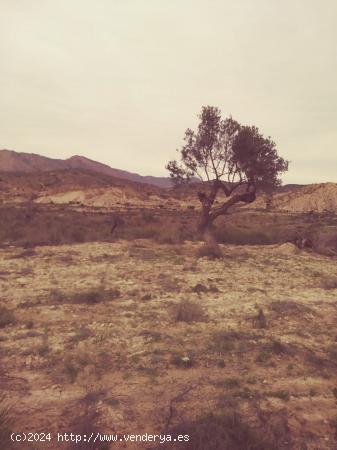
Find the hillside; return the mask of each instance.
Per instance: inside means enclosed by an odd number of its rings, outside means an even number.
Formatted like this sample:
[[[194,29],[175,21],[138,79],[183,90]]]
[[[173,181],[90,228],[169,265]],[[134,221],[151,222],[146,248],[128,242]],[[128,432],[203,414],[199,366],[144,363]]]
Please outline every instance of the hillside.
[[[304,186],[288,192],[277,194],[274,199],[274,208],[278,210],[285,210],[293,212],[322,212],[327,211],[337,213],[337,183],[322,183],[320,184],[315,184]]]
[[[79,203],[83,205],[97,207],[111,207],[127,205],[138,206],[151,206],[162,203],[167,191],[151,184],[140,183],[87,170],[79,169],[67,169],[42,172],[0,173],[0,201],[8,204],[32,201],[45,204],[53,203],[58,204]]]
[[[118,169],[112,168],[105,164],[91,160],[85,157],[76,155],[64,160],[50,158],[34,154],[25,153],[8,150],[0,150],[0,172],[22,172],[29,173],[60,170],[71,169],[79,169],[93,171],[102,174],[142,183],[152,184],[164,188],[171,187],[171,182],[169,177],[142,176],[138,174]]]
[[[175,189],[169,193],[166,188],[173,187],[169,178],[143,176],[118,169],[112,168],[106,165],[81,156],[74,156],[65,160],[48,158],[43,156],[4,150],[0,150],[0,183],[1,199],[6,202],[20,202],[34,199],[37,203],[79,203],[90,206],[112,207],[116,205],[151,206],[158,206],[164,203],[166,207],[199,207],[199,203],[195,194],[196,190],[196,185],[185,186]],[[328,211],[337,214],[337,183],[322,183],[321,184],[303,185],[293,184],[280,187],[274,195],[272,207],[274,211],[285,211],[299,213]],[[266,198],[264,194],[259,193],[257,200],[252,204],[238,206],[247,209],[266,209]],[[225,198],[220,196],[217,200],[220,204]]]

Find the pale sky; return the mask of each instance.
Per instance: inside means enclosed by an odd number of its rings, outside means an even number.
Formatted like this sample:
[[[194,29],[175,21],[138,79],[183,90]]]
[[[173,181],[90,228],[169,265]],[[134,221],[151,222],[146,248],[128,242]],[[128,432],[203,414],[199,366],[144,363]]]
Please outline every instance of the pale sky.
[[[289,172],[283,179],[285,183],[337,182],[337,0],[331,0],[42,0],[0,0],[0,148],[35,153],[56,158],[65,158],[77,154],[106,163],[116,168],[137,172],[143,175],[168,175],[164,167],[168,160],[176,156],[175,150],[181,147],[185,128],[197,126],[197,117],[203,105],[219,106],[225,116],[230,114],[241,123],[258,126],[261,132],[275,141],[280,155],[292,161]]]

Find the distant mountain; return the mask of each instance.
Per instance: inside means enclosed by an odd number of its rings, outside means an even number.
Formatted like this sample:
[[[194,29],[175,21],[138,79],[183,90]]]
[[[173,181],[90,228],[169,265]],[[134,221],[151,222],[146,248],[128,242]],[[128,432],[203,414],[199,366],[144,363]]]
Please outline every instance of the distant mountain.
[[[163,177],[145,176],[118,169],[113,168],[105,164],[89,159],[85,157],[76,155],[64,160],[50,158],[35,154],[25,153],[8,150],[0,150],[0,172],[40,172],[60,170],[71,169],[78,169],[87,170],[110,176],[121,178],[140,183],[151,184],[163,188],[168,188],[173,185],[169,177]]]
[[[66,160],[49,158],[34,154],[21,153],[5,150],[0,150],[0,201],[11,202],[22,202],[33,199],[38,203],[77,203],[85,205],[111,207],[126,205],[146,205],[153,208],[164,204],[170,208],[188,207],[192,205],[196,208],[200,207],[196,194],[199,187],[196,183],[189,185],[185,185],[174,188],[170,193],[162,188],[172,187],[169,178],[143,176],[118,169],[112,168],[106,165],[81,156],[74,156]],[[277,189],[273,196],[272,206],[275,211],[302,212],[320,212],[329,211],[337,214],[337,183],[324,183],[307,185],[289,184]],[[266,205],[266,193],[260,192],[254,204],[242,205],[243,208],[264,209]],[[225,201],[225,196],[218,197],[218,202]]]

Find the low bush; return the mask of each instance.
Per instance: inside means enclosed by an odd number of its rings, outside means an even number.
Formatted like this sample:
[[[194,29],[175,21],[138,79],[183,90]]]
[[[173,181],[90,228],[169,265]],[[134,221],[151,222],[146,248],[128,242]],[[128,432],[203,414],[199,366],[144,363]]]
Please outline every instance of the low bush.
[[[0,306],[0,328],[3,328],[11,324],[14,324],[16,321],[15,315],[14,315],[13,311],[9,310],[8,308],[4,306]]]
[[[171,359],[171,363],[176,367],[185,369],[193,367],[195,365],[195,361],[194,357],[190,354],[189,355],[177,353],[176,353],[172,355]]]
[[[207,316],[203,308],[197,303],[186,300],[184,300],[172,306],[172,317],[175,322],[203,322],[207,321]]]
[[[53,290],[51,293],[51,301],[61,303],[83,304],[92,305],[100,303],[105,301],[109,301],[120,297],[122,292],[117,288],[105,289],[99,285],[98,287],[94,287],[87,290],[69,294],[58,290]]]
[[[209,259],[219,259],[223,256],[220,249],[217,245],[205,244],[204,243],[197,251],[197,255],[195,255],[199,258],[206,257]]]
[[[219,331],[212,334],[210,339],[209,346],[210,350],[213,352],[221,355],[233,351],[236,347],[237,342],[242,339],[239,333],[234,331]]]
[[[326,277],[328,278],[324,278],[321,283],[321,287],[326,290],[330,290],[337,289],[337,277]]]
[[[312,233],[311,238],[313,243],[313,247],[314,251],[320,254],[328,256],[337,256],[337,235],[336,226],[331,227],[321,227],[321,229],[316,231]]]
[[[283,433],[276,437],[270,436],[262,429],[254,429],[246,423],[242,417],[236,412],[217,413],[211,413],[194,422],[185,423],[176,427],[169,431],[171,435],[179,435],[187,436],[187,441],[184,440],[176,444],[171,443],[160,446],[166,449],[201,450],[279,450],[283,450],[292,448],[288,431],[284,429]]]
[[[12,412],[4,396],[2,394],[0,397],[0,438],[1,448],[6,449],[12,449],[12,442],[10,437],[11,433],[11,427],[13,423]]]

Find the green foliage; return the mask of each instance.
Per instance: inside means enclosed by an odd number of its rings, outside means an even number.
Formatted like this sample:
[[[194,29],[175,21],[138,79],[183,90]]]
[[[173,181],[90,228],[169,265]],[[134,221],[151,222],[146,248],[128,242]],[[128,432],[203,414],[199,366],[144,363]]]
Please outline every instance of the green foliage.
[[[265,139],[256,126],[243,126],[230,117],[222,119],[220,109],[213,106],[204,106],[199,117],[200,121],[196,132],[188,128],[185,133],[184,144],[180,152],[180,163],[174,160],[169,162],[167,166],[171,176],[176,183],[188,182],[196,176],[203,180],[223,180],[229,183],[246,183],[254,185],[274,185],[279,184],[278,174],[288,170],[288,162],[277,155],[276,145],[269,137]],[[222,189],[226,190],[229,186],[221,185]]]
[[[278,175],[288,170],[288,162],[278,156],[275,143],[269,138],[265,138],[255,126],[242,126],[231,117],[222,119],[220,109],[213,106],[203,107],[199,117],[200,121],[196,132],[188,128],[185,133],[184,144],[180,151],[180,161],[174,160],[170,161],[166,167],[176,185],[192,182],[197,177],[203,182],[196,192],[202,207],[202,213],[199,225],[199,231],[206,241],[209,234],[212,223],[220,216],[224,215],[234,205],[240,202],[251,203],[255,201],[257,188],[263,188],[270,192],[276,186],[282,184]],[[215,202],[221,191],[228,198],[219,205]]]

